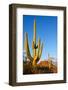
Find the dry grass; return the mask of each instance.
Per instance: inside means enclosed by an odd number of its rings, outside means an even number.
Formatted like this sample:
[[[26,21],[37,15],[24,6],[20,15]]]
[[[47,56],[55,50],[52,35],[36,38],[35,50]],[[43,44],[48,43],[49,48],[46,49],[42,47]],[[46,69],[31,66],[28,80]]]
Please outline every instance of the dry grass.
[[[50,70],[49,68],[47,64],[48,64],[46,61],[42,63],[42,60],[41,63],[37,64],[37,66],[36,67],[32,67],[31,63],[29,62],[24,63],[23,66],[23,74],[36,74],[49,73],[57,73],[57,67],[56,66],[52,64]]]

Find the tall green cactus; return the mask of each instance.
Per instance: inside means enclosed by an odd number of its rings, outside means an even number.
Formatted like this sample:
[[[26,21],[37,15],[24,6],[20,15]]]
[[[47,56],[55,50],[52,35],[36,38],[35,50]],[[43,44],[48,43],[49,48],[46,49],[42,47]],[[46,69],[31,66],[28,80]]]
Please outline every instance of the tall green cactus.
[[[39,61],[42,53],[43,45],[42,43],[41,45],[41,41],[42,40],[38,39],[38,44],[36,44],[36,21],[34,19],[34,32],[32,44],[33,55],[31,56],[29,48],[28,39],[28,35],[29,34],[25,33],[25,48],[27,57],[31,62],[33,66],[36,66],[38,61]]]

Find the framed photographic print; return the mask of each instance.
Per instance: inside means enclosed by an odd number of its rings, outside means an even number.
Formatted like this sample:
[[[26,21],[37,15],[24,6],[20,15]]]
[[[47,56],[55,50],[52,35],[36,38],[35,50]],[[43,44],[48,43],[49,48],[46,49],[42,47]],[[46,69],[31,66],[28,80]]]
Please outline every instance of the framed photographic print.
[[[28,85],[46,84],[61,83],[65,83],[66,81],[66,7],[54,6],[49,6],[35,5],[17,4],[13,4],[9,5],[9,85],[15,86]]]

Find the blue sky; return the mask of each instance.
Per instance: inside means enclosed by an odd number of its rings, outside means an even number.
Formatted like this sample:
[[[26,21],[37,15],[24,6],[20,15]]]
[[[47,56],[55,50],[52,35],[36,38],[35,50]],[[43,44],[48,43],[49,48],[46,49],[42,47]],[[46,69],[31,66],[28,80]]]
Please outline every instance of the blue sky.
[[[36,21],[36,35],[37,41],[35,42],[38,42],[38,38],[42,39],[41,40],[42,43],[43,41],[43,49],[41,59],[43,60],[47,58],[48,57],[48,53],[49,53],[51,57],[57,58],[57,16],[37,16],[33,15],[35,16],[31,15],[23,15],[23,33],[24,35],[26,31],[28,34],[28,38],[30,50],[30,51],[32,55],[32,47],[33,33],[34,29],[33,31],[34,26],[33,28],[34,22],[34,18]]]

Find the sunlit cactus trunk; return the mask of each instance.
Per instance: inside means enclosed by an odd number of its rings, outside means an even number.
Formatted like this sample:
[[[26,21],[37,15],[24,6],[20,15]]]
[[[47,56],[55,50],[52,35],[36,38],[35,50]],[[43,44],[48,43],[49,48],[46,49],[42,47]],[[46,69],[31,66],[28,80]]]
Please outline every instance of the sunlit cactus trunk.
[[[37,49],[36,42],[36,21],[34,19],[34,31],[33,42],[34,42],[33,47],[34,51],[33,49],[33,55],[35,58],[36,54],[36,47]]]
[[[27,58],[29,58],[33,66],[36,66],[38,61],[39,61],[42,53],[43,45],[43,43],[41,46],[41,41],[42,40],[38,39],[38,44],[36,44],[36,21],[34,19],[34,32],[32,44],[33,56],[31,56],[29,48],[28,39],[28,35],[29,34],[25,33],[25,47]]]

